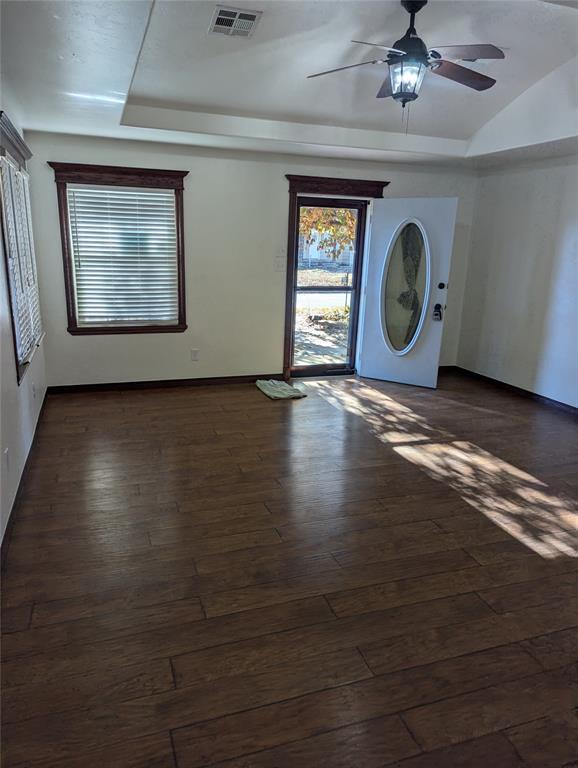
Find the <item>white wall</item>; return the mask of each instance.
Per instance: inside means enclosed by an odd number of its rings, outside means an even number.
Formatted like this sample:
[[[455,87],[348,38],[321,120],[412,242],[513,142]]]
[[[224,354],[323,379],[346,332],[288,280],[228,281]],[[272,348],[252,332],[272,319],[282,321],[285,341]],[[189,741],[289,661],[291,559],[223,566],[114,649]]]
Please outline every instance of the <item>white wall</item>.
[[[0,541],[4,534],[22,473],[30,448],[41,406],[46,392],[46,379],[43,344],[35,353],[20,386],[17,383],[13,345],[7,280],[0,237],[0,447],[1,451],[0,490]],[[2,96],[2,107],[16,125],[17,111],[10,109],[11,105],[3,89]]]
[[[576,136],[578,124],[578,85],[576,75],[578,68],[578,56],[559,67],[537,82],[506,106],[478,130],[470,140],[467,155],[470,157],[489,154],[522,147],[527,147],[571,138]]]
[[[222,376],[280,372],[282,368],[288,199],[287,173],[382,179],[391,182],[386,194],[396,197],[425,196],[456,196],[460,199],[442,364],[455,364],[475,186],[473,174],[467,171],[304,158],[215,151],[183,146],[30,132],[26,137],[33,151],[31,197],[45,326],[48,382],[53,385]],[[189,170],[184,194],[188,331],[183,334],[153,334],[73,337],[66,332],[66,312],[56,194],[53,173],[46,161],[62,161]],[[200,349],[199,362],[191,363],[190,348]]]
[[[578,158],[574,156],[483,173],[479,179],[475,218],[464,302],[458,364],[466,368],[571,405],[578,406]]]

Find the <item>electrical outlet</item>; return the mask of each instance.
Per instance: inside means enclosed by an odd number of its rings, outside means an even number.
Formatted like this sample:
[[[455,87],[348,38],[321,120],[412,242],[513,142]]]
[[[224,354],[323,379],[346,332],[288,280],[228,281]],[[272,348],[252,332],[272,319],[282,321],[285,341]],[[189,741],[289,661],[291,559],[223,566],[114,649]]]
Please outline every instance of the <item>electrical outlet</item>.
[[[6,472],[8,472],[10,467],[10,463],[9,448],[5,448],[3,452],[4,467],[5,467]]]
[[[198,362],[199,358],[199,350],[197,349],[191,349],[190,353],[192,362]]]
[[[36,399],[36,396],[37,392],[35,383],[32,383],[32,393],[33,399]]]

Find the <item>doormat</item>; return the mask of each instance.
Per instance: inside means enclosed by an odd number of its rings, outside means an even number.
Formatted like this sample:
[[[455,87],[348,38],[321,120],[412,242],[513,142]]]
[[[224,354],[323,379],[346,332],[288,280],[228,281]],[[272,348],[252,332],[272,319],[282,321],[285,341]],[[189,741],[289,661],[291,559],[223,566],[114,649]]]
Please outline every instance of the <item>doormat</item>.
[[[283,381],[273,380],[257,380],[256,385],[265,395],[272,399],[297,399],[307,397],[306,393],[295,387]]]

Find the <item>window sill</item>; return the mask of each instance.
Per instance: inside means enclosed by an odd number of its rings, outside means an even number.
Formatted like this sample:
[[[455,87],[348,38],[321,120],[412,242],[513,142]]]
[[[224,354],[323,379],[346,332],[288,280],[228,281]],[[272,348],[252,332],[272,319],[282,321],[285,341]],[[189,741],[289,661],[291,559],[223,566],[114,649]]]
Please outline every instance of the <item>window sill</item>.
[[[81,327],[75,326],[67,328],[69,334],[74,335],[108,335],[131,334],[145,334],[168,333],[181,333],[187,330],[187,323],[173,325],[152,325],[144,326],[140,325],[134,326],[101,326]]]

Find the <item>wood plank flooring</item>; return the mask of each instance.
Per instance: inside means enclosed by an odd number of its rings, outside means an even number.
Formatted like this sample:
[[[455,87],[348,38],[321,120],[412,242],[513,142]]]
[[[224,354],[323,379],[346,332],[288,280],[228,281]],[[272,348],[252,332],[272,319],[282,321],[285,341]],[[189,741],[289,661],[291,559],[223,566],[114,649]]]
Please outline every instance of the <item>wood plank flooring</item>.
[[[18,504],[2,583],[2,765],[6,768],[200,768],[205,765],[238,768],[558,768],[578,765],[578,423],[574,416],[458,374],[444,374],[437,392],[350,378],[308,381],[306,400],[270,402],[252,384],[49,395]]]

